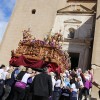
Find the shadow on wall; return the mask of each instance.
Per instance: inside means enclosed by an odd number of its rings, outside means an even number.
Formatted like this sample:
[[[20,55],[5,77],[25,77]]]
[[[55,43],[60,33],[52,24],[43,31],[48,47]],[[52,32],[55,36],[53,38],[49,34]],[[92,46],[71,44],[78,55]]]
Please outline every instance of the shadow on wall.
[[[92,84],[99,89],[98,94],[100,99],[100,85],[94,81]],[[91,98],[91,100],[98,100],[95,98]]]
[[[94,33],[93,35],[94,31],[94,26],[95,25],[94,22],[93,18],[94,20],[95,16],[91,16],[88,20],[75,30],[74,34],[74,38],[69,38],[71,39],[66,38],[65,42],[68,41],[69,41],[69,43],[68,52],[73,53],[79,53],[79,56],[77,66],[76,65],[71,59],[71,62],[73,66],[75,64],[76,67],[81,67],[83,71],[84,70],[85,70],[86,67],[88,70],[89,66],[91,66],[92,51],[92,43],[93,39],[91,42],[89,47],[86,43],[87,42],[84,42],[87,38],[87,40],[92,39],[94,38]],[[91,26],[91,27],[90,26],[90,23],[94,25]],[[89,26],[90,28],[92,30],[88,30],[90,29],[88,28]],[[92,19],[93,21],[93,23],[91,23]],[[73,58],[73,57],[74,56],[70,57]],[[84,43],[84,45],[82,44]],[[86,54],[87,53],[89,54]]]
[[[100,89],[99,85],[100,87],[100,85],[94,81],[92,84],[99,89]]]

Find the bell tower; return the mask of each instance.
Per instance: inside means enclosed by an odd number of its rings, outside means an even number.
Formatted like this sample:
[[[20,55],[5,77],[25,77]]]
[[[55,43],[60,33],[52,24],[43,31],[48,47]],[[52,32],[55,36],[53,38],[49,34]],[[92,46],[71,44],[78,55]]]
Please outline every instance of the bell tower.
[[[94,38],[93,50],[92,59],[92,65],[94,76],[93,80],[94,78],[93,82],[94,80],[94,84],[92,90],[93,90],[92,95],[94,98],[98,98],[96,99],[99,100],[100,98],[99,97],[100,93],[99,90],[100,92],[100,77],[99,79],[100,75],[100,0],[98,0],[97,4],[97,8],[96,21],[95,29]],[[97,94],[99,93],[99,95]]]

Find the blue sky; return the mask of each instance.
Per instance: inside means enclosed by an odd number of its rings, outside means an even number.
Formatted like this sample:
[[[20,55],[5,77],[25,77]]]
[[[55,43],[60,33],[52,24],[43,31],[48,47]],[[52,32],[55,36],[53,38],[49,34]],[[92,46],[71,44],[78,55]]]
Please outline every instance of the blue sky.
[[[15,5],[16,0],[0,0],[0,42],[1,42],[3,35],[6,29],[8,23],[13,10]]]

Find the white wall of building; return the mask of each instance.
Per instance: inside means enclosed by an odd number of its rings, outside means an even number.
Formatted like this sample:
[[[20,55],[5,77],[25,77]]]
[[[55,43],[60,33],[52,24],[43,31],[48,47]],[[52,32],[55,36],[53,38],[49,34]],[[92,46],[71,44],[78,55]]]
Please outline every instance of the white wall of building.
[[[81,15],[57,15],[56,17],[52,31],[52,33],[56,33],[60,31],[58,30],[61,30],[61,32],[64,36],[64,38],[67,38],[69,33],[69,28],[74,28],[76,30],[75,33],[75,37],[74,38],[86,39],[84,38],[89,37],[90,37],[92,33],[91,34],[92,30],[93,20],[93,16]],[[76,22],[78,21],[73,21],[75,23],[72,23],[72,20],[74,19],[80,21],[81,23]],[[68,23],[64,23],[64,21],[68,21]],[[70,22],[71,20],[71,24]]]

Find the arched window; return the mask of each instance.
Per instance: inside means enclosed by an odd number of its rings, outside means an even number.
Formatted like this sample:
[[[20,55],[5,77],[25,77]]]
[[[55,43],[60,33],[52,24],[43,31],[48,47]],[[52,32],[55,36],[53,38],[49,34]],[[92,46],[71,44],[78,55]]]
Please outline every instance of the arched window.
[[[36,9],[33,9],[32,12],[32,14],[35,14],[36,13]]]
[[[69,31],[68,38],[74,38],[75,33],[75,29],[73,28],[69,28]]]

